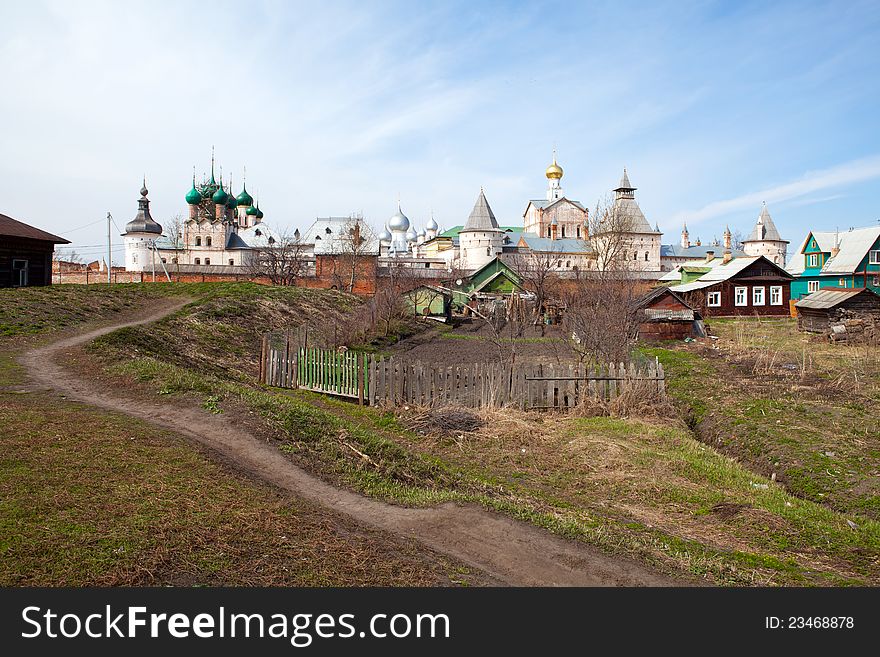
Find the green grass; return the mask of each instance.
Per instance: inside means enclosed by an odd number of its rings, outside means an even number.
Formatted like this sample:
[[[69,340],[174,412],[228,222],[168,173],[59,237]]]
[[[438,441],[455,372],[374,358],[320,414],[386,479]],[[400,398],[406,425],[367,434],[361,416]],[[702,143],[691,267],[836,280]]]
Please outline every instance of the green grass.
[[[0,458],[0,586],[187,585],[275,585],[298,586],[371,585],[427,585],[451,582],[450,575],[455,570],[455,581],[468,581],[458,566],[434,555],[426,558],[414,544],[358,528],[353,523],[225,469],[176,436],[130,418],[55,399],[39,393],[12,395],[0,393],[0,421],[3,449]]]
[[[703,440],[767,476],[774,472],[794,495],[841,511],[880,520],[880,428],[877,424],[877,404],[867,392],[847,391],[843,393],[821,382],[804,385],[769,375],[759,375],[735,362],[730,362],[724,349],[705,355],[687,350],[652,347],[641,349],[644,353],[660,358],[667,373],[668,389],[683,416]],[[761,324],[761,330],[771,329],[774,348],[787,345],[785,353],[794,354],[802,336],[790,337],[791,324],[785,321]],[[737,330],[737,321],[752,326],[753,320],[731,320],[719,326],[721,335]],[[824,366],[833,368],[836,361],[834,353],[823,357]],[[759,333],[749,335],[757,342],[768,339]]]
[[[157,324],[112,333],[94,342],[89,351],[119,384],[130,383],[144,394],[183,396],[213,412],[259,417],[256,430],[291,457],[331,481],[394,502],[421,506],[451,500],[478,504],[618,554],[622,552],[669,572],[685,572],[723,584],[876,584],[880,529],[870,517],[870,495],[859,505],[837,507],[815,492],[816,499],[793,489],[794,496],[768,478],[776,453],[766,451],[766,440],[792,440],[791,426],[774,433],[775,420],[787,417],[789,404],[759,395],[737,402],[744,389],[738,381],[729,386],[725,362],[684,350],[645,348],[644,354],[659,357],[668,373],[668,387],[689,425],[706,434],[700,443],[686,426],[671,420],[494,415],[485,429],[456,441],[410,432],[407,413],[390,413],[299,391],[279,391],[254,384],[260,333],[268,327],[296,325],[306,317],[338,318],[357,301],[329,293],[237,285],[203,293],[196,302]],[[816,462],[784,463],[794,482],[800,466],[816,486]],[[872,418],[871,407],[861,400],[846,400],[853,403],[833,409]],[[807,400],[799,399],[799,416],[816,411]],[[728,449],[723,436],[736,432],[736,449]],[[860,425],[850,427],[854,439]]]

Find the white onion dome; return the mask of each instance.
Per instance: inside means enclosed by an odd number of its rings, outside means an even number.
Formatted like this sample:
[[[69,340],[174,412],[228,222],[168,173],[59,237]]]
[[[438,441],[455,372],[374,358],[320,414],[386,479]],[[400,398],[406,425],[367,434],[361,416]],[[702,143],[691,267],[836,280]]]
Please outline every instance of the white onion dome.
[[[426,233],[425,229],[419,229],[417,232],[417,237],[422,238],[426,237]]]
[[[405,238],[407,242],[414,242],[419,238],[414,228],[410,227],[406,233]]]
[[[387,225],[390,230],[395,232],[399,231],[402,232],[407,231],[410,227],[410,221],[402,212],[398,205],[398,211],[393,215],[390,218]]]
[[[430,220],[428,222],[426,226],[426,230],[429,231],[437,231],[439,228],[439,226],[432,216]]]
[[[394,238],[386,226],[379,235],[378,238],[380,242],[389,242]]]

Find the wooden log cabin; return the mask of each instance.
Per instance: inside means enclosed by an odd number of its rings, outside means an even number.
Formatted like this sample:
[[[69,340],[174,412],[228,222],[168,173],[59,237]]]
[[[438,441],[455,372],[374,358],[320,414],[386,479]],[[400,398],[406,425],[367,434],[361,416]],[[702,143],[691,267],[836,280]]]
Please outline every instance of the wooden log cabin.
[[[700,315],[679,295],[672,291],[667,287],[658,287],[644,295],[638,302],[639,324],[639,339],[648,341],[659,340],[679,340],[699,334],[695,329],[695,322],[701,321]]]
[[[70,244],[68,240],[46,232],[0,213],[0,287],[17,287],[50,285],[52,281],[52,261],[55,244]]]
[[[880,324],[880,296],[866,288],[855,289],[849,288],[824,288],[810,294],[794,304],[798,314],[798,329],[806,332],[823,333],[829,331],[832,323],[852,318],[870,319]]]
[[[706,318],[713,316],[717,317],[751,315],[790,317],[790,287],[793,276],[784,269],[763,256],[753,256],[717,259],[710,255],[706,260],[693,264],[701,266],[682,269],[682,277],[689,275],[691,280],[669,287]],[[667,281],[673,273],[664,277]]]

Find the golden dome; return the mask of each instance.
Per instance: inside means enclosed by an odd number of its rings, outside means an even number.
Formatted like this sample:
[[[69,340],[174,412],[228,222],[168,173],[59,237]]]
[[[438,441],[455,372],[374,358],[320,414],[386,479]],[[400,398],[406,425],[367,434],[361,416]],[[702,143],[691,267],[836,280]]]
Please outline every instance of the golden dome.
[[[555,153],[554,154],[553,163],[546,169],[545,174],[548,179],[561,179],[563,176],[563,169],[557,164],[556,160]]]

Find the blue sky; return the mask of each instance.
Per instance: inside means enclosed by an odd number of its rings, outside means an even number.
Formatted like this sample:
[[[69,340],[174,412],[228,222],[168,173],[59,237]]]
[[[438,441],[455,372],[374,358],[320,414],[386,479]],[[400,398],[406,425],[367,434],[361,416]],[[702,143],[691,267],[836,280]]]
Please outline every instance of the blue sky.
[[[807,229],[874,225],[880,217],[880,131],[877,127],[880,2],[704,2],[486,3],[472,2],[148,2],[5,2],[0,9],[0,74],[6,99],[0,106],[0,212],[68,237],[86,257],[97,257],[106,234],[102,219],[109,210],[120,228],[135,215],[141,176],[146,173],[154,217],[160,222],[186,209],[184,199],[195,164],[199,173],[209,169],[212,144],[225,174],[233,173],[237,192],[246,165],[249,191],[258,195],[267,220],[277,227],[307,227],[314,217],[362,211],[376,227],[395,211],[397,195],[410,219],[423,225],[431,211],[443,227],[463,223],[482,185],[501,223],[519,225],[528,199],[542,197],[547,185],[543,172],[556,145],[566,194],[592,207],[614,187],[626,165],[645,215],[666,233],[664,242],[677,242],[684,219],[693,238],[720,237],[725,224],[747,234],[765,199],[782,234],[796,245]]]

